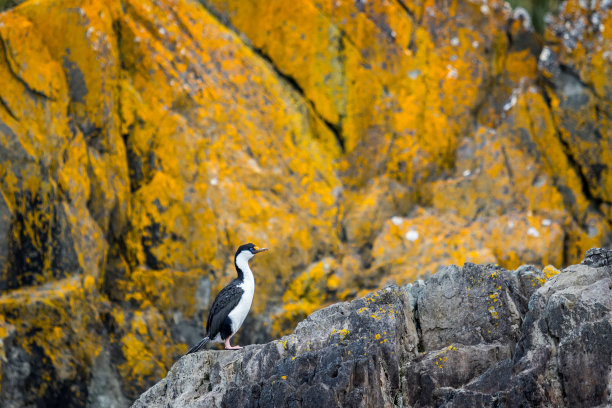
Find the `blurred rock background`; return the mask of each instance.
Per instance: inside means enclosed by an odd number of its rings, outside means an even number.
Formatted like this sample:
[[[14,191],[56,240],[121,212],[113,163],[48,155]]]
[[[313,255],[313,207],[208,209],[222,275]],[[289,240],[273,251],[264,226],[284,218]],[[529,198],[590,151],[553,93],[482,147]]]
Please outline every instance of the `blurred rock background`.
[[[405,284],[450,264],[491,262],[512,270],[523,263],[561,266],[578,262],[587,248],[610,245],[612,189],[612,4],[608,0],[549,2],[552,14],[539,18],[532,2],[522,9],[497,0],[359,0],[355,1],[145,0],[32,0],[21,3],[0,1],[0,59],[0,400],[2,406],[123,406],[164,375],[174,360],[202,335],[210,298],[235,275],[232,257],[237,246],[248,241],[272,249],[254,262],[257,291],[250,317],[239,334],[239,343],[262,342],[289,332],[305,315],[331,302],[348,299],[391,283]]]

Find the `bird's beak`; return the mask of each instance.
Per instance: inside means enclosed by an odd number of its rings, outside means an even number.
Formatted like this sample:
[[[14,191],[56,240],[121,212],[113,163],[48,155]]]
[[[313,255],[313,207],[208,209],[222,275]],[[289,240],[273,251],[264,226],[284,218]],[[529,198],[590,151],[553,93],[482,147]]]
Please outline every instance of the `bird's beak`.
[[[261,248],[255,247],[254,250],[255,248],[255,253],[258,253],[263,252],[269,250],[266,248]]]

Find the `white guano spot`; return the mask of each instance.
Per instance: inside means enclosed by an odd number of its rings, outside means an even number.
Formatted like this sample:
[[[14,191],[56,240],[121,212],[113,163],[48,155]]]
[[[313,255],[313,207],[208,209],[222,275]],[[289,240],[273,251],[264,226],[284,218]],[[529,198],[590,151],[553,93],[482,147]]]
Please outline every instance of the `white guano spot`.
[[[410,229],[405,235],[406,239],[412,242],[416,241],[419,237],[419,232],[414,229]]]
[[[549,219],[543,219],[541,222],[542,225],[546,227],[550,226],[552,223],[553,222]]]
[[[210,180],[210,184],[213,186],[219,185],[218,184],[218,180],[217,178],[213,178]]]
[[[463,171],[462,175],[465,177],[469,177],[471,175],[471,171],[472,170],[468,169],[464,171]]]
[[[456,79],[458,76],[458,71],[453,66],[449,65],[447,65],[448,74],[447,72],[446,78],[452,79]]]
[[[421,72],[420,70],[416,69],[408,72],[408,77],[413,80],[417,79],[420,76]]]
[[[552,53],[552,52],[548,47],[544,47],[541,53],[540,52],[539,61],[541,62],[545,62],[551,57]]]
[[[516,94],[512,94],[509,101],[503,106],[503,110],[505,111],[509,111],[515,104],[516,106],[517,98]]]
[[[537,229],[533,227],[530,227],[527,232],[528,235],[536,238],[540,235]]]
[[[397,226],[401,225],[403,222],[403,218],[398,216],[393,216],[391,219],[392,223]]]
[[[459,45],[460,43],[459,39],[457,37],[453,37],[450,41],[450,44],[455,47]]]

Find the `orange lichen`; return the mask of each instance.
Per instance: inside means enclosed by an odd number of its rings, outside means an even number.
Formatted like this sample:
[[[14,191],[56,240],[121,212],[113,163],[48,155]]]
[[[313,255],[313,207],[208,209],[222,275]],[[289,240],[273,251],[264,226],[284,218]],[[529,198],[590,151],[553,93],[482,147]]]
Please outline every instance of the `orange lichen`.
[[[283,303],[282,312],[275,316],[272,329],[276,333],[283,334],[292,329],[292,322],[301,320],[324,304],[325,298],[328,294],[327,290],[335,290],[335,287],[328,286],[331,277],[334,276],[335,261],[332,259],[326,259],[313,265],[301,275],[294,279],[283,296]]]
[[[547,265],[542,271],[542,272],[546,278],[547,279],[549,279],[556,275],[560,273],[560,271],[552,265]]]
[[[124,333],[117,340],[125,360],[125,362],[119,365],[119,372],[128,385],[128,392],[135,393],[150,381],[163,375],[174,360],[174,356],[182,352],[184,348],[179,344],[173,344],[170,335],[170,331],[161,314],[155,308],[146,308],[134,312],[129,322],[121,327],[120,333]],[[159,347],[160,342],[168,346]]]
[[[252,261],[257,287],[251,317],[269,324],[269,313],[282,303],[268,330],[275,335],[291,330],[297,321],[328,303],[367,292],[392,282],[406,283],[448,264],[492,262],[509,269],[524,263],[560,265],[579,260],[587,248],[600,245],[609,237],[612,208],[611,134],[605,99],[610,87],[609,45],[612,31],[610,10],[601,13],[602,30],[590,31],[571,50],[547,32],[546,41],[562,63],[577,71],[586,103],[576,111],[566,103],[562,90],[546,85],[554,78],[551,72],[538,72],[537,39],[524,48],[515,35],[528,35],[518,23],[508,26],[508,11],[496,0],[484,8],[478,2],[356,2],[215,0],[205,2],[221,19],[196,2],[179,0],[28,1],[0,15],[0,150],[0,223],[8,233],[0,238],[10,252],[0,251],[0,280],[5,290],[0,297],[0,338],[14,328],[18,345],[31,354],[41,349],[43,386],[31,392],[43,395],[55,377],[68,381],[87,368],[103,347],[115,347],[125,390],[134,395],[160,377],[186,346],[171,338],[173,319],[199,318],[209,306],[195,296],[199,285],[211,281],[213,297],[235,274],[232,257],[237,245],[250,241],[272,249]],[[357,312],[378,319],[396,316],[399,311],[365,307]],[[563,3],[561,12],[576,17],[587,13],[575,0]],[[500,284],[491,298],[491,317],[502,300]],[[92,328],[109,331],[109,344],[92,335]],[[576,137],[587,129],[598,140]],[[548,280],[555,270],[546,267],[543,272]],[[237,33],[222,25],[226,18]]]
[[[13,326],[16,333],[14,344],[31,354],[40,349],[39,357],[42,364],[41,371],[38,375],[51,377],[66,381],[76,380],[79,371],[89,366],[100,352],[103,344],[103,339],[97,332],[101,326],[98,314],[95,296],[90,285],[79,278],[69,278],[49,285],[42,289],[20,289],[0,298],[0,320]],[[35,392],[42,396],[50,384],[42,384]]]

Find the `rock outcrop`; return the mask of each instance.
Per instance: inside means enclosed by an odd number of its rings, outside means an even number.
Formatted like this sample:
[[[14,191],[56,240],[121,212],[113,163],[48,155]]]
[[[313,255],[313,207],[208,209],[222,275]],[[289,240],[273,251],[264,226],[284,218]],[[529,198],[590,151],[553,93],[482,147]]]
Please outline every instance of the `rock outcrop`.
[[[182,357],[161,381],[146,392],[133,404],[133,408],[162,407],[288,406],[293,407],[424,407],[527,406],[584,407],[612,405],[612,249],[591,249],[581,264],[571,266],[561,271],[524,266],[512,271],[493,265],[466,264],[463,268],[449,266],[425,281],[403,287],[391,286],[348,303],[335,304],[312,314],[297,326],[293,334],[266,344],[248,346],[239,351],[206,351]]]
[[[0,406],[124,406],[161,378],[180,355],[201,336],[210,299],[233,275],[231,256],[237,245],[249,240],[273,249],[254,266],[258,286],[252,312],[237,340],[243,343],[264,342],[292,331],[296,323],[323,305],[354,298],[393,283],[402,285],[452,264],[492,262],[511,270],[524,263],[562,266],[578,261],[586,249],[609,243],[612,217],[611,47],[612,9],[610,1],[565,0],[541,37],[534,33],[527,15],[499,0],[422,1],[218,0],[0,0],[0,233]]]

